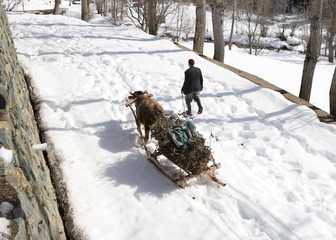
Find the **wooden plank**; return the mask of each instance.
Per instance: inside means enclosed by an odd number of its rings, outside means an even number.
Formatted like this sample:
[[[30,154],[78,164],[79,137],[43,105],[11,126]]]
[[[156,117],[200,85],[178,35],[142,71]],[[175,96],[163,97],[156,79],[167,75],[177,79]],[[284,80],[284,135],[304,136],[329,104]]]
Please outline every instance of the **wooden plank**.
[[[208,172],[207,175],[215,182],[223,186],[224,188],[226,185],[227,184],[221,181],[215,176]]]
[[[161,173],[172,181],[178,186],[182,188],[185,188],[186,186],[186,179],[175,179],[165,171],[161,165],[157,160],[158,159],[152,158],[154,157],[150,157],[146,159],[150,161],[150,162],[154,164],[154,165]]]

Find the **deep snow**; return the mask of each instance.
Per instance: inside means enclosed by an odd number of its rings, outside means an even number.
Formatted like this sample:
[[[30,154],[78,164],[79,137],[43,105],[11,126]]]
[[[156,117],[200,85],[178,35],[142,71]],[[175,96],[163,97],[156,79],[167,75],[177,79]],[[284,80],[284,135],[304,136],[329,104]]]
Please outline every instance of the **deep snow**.
[[[26,70],[32,77],[42,103],[41,112],[49,135],[64,160],[61,165],[69,192],[75,222],[90,239],[234,239],[316,239],[331,240],[336,238],[336,191],[334,187],[336,180],[336,126],[320,123],[311,109],[287,101],[279,94],[256,85],[189,52],[182,51],[169,41],[148,35],[135,28],[109,25],[97,16],[89,24],[72,17],[33,15],[9,12],[8,16],[19,58]],[[197,129],[206,138],[216,160],[222,164],[217,177],[229,184],[224,188],[204,177],[190,182],[186,189],[179,189],[148,162],[138,136],[132,114],[124,105],[129,91],[148,90],[167,112],[183,112],[180,90],[183,82],[183,74],[189,58],[195,58],[196,66],[201,67],[205,81],[201,98],[205,112],[194,120]],[[225,59],[229,64],[231,57],[256,70],[255,75],[261,75],[270,67],[259,68],[270,60],[266,58],[249,58],[233,50]],[[303,61],[300,57],[293,69],[285,57],[288,66],[281,73],[283,81],[291,81],[288,85],[298,85],[290,78]],[[194,103],[192,111],[197,111]]]

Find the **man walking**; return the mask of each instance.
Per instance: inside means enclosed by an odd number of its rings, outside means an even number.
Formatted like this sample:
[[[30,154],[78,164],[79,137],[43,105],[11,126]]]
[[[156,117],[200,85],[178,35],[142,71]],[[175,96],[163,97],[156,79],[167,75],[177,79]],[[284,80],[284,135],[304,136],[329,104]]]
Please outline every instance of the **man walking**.
[[[194,66],[195,62],[193,59],[189,59],[188,63],[189,67],[190,68],[185,71],[185,79],[181,91],[182,94],[185,94],[185,99],[187,107],[186,115],[191,115],[191,103],[193,99],[197,104],[198,106],[198,114],[201,114],[203,110],[199,96],[201,91],[203,90],[203,79],[202,74],[200,68],[198,68]]]

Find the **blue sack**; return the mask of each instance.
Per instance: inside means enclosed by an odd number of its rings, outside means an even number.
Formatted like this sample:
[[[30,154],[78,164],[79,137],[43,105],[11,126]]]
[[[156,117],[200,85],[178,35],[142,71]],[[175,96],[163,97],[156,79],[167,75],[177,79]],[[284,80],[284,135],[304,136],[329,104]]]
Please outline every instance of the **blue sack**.
[[[178,148],[180,148],[185,145],[189,145],[191,143],[195,143],[198,141],[192,137],[191,131],[195,131],[196,127],[191,121],[187,121],[181,125],[176,125],[169,129],[169,133],[171,136],[173,141]]]

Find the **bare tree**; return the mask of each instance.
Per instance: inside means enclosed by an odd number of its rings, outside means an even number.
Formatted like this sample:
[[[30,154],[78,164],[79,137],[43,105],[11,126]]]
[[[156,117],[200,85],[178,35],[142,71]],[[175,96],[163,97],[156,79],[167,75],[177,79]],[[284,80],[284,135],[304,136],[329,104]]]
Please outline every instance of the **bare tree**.
[[[57,15],[59,11],[59,7],[61,2],[61,0],[55,0],[54,8],[53,11],[53,15]]]
[[[328,61],[331,63],[335,62],[334,61],[334,49],[335,49],[334,45],[334,41],[336,33],[336,1],[334,0],[325,0],[324,8],[323,11],[323,15],[326,26],[327,33],[326,38],[328,53]]]
[[[148,31],[148,26],[147,21],[148,23],[147,14],[147,7],[146,0],[139,0],[136,2],[130,1],[132,0],[127,0],[126,4],[127,8],[128,9],[127,14],[129,18],[133,23],[135,26],[146,32]]]
[[[276,12],[278,13],[275,17],[277,23],[278,29],[278,38],[282,40],[282,41],[286,41],[287,39],[286,35],[285,34],[285,30],[289,28],[291,29],[289,36],[293,37],[299,25],[299,21],[301,15],[296,13],[289,16],[289,15],[285,13],[292,13],[293,11],[293,2],[289,0],[277,0],[276,8]],[[288,24],[288,19],[290,19],[290,21]]]
[[[278,13],[282,14],[290,11],[290,1],[288,0],[276,0],[274,6],[275,4],[275,11]]]
[[[336,68],[335,68],[333,76],[330,90],[329,94],[330,110],[330,114],[336,117]]]
[[[302,38],[302,44],[304,45],[305,51],[306,53],[307,49],[307,45],[309,41],[309,37],[310,25],[309,27],[310,21],[310,12],[307,6],[300,11],[302,12],[304,17],[303,24],[303,34],[301,38]]]
[[[160,25],[164,22],[167,15],[170,14],[171,8],[172,3],[173,5],[173,0],[139,0],[137,1],[127,0],[126,5],[128,9],[127,13],[129,18],[130,18],[134,25],[140,28],[144,31],[157,36]]]
[[[88,0],[81,0],[81,19],[84,21],[88,21],[89,19],[89,9]]]
[[[99,14],[106,17],[106,16],[110,16],[113,24],[116,25],[118,20],[123,20],[124,13],[126,8],[126,0],[95,0],[95,3],[98,14]]]
[[[123,20],[125,7],[125,0],[113,0],[112,11],[111,10],[112,16],[113,21],[114,19],[114,24],[116,24],[116,22],[119,18],[119,20]]]
[[[173,40],[179,42],[180,39],[184,37],[186,39],[188,39],[189,35],[192,30],[193,26],[193,22],[188,15],[188,5],[187,5],[181,0],[179,0],[174,11],[174,18],[173,16],[174,27],[171,28],[175,33],[172,37]]]
[[[257,13],[260,17],[260,34],[262,37],[266,37],[269,26],[269,19],[271,18],[272,14],[272,12],[273,0],[258,0],[257,3]]]
[[[263,47],[260,43],[262,37],[266,37],[268,29],[269,19],[271,15],[270,14],[272,6],[272,0],[246,0],[244,7],[244,12],[247,19],[247,35],[249,42],[249,54],[252,54],[253,50],[255,55],[258,55],[263,48]]]
[[[302,78],[299,97],[309,102],[310,98],[312,85],[314,73],[318,58],[320,53],[321,41],[321,30],[322,12],[323,0],[315,0],[311,2],[312,12],[309,41],[307,47],[307,51],[304,63]]]
[[[224,40],[223,25],[224,11],[226,7],[225,1],[223,0],[213,0],[210,4],[212,12],[213,35],[214,37],[214,55],[213,59],[218,60],[216,61],[224,62],[224,55],[225,51],[224,48],[225,45]]]
[[[4,7],[5,11],[9,12],[14,10],[14,8],[15,8],[22,3],[23,5],[23,11],[24,9],[24,2],[21,0],[6,0],[8,1],[4,1],[2,2],[6,5]],[[1,0],[0,3],[2,3]]]
[[[259,16],[254,14],[255,5],[255,1],[253,0],[250,0],[246,1],[246,2],[244,14],[245,12],[247,19],[247,35],[249,42],[249,53],[251,56],[254,46],[257,52],[257,44],[260,40],[261,34],[257,35],[257,32],[260,20],[259,21]]]
[[[206,1],[204,0],[195,0],[196,4],[196,20],[195,33],[193,46],[193,50],[199,53],[199,54],[203,54],[204,47],[204,43],[206,24]]]
[[[157,33],[159,25],[158,26],[156,17],[157,15],[156,11],[157,5],[158,4],[157,0],[150,0],[147,2],[148,6],[148,20],[149,30],[149,34],[156,35],[157,35]]]
[[[286,40],[285,31],[287,27],[286,22],[286,16],[282,15],[279,16],[281,17],[277,17],[276,20],[278,31],[277,37],[282,41],[285,41]]]
[[[232,21],[230,34],[229,43],[229,50],[232,50],[232,44],[233,36],[234,28],[235,16],[237,5],[237,0],[233,0],[233,4],[232,17]]]
[[[105,0],[97,0],[95,1],[97,13],[101,15],[103,15],[103,4]]]

